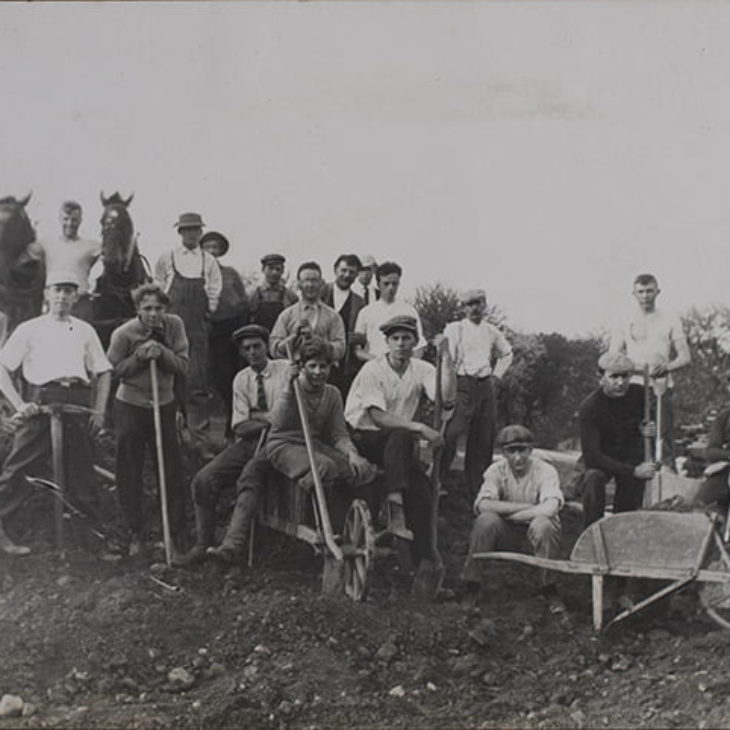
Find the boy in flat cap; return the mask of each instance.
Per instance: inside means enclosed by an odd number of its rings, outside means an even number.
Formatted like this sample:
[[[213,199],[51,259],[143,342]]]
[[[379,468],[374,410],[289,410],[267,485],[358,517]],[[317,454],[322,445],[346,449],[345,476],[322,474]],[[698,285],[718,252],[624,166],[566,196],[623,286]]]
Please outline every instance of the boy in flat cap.
[[[365,364],[353,381],[346,403],[345,418],[353,430],[353,439],[359,451],[368,459],[384,469],[387,512],[391,529],[398,536],[414,540],[413,551],[415,560],[430,558],[429,525],[431,506],[430,488],[417,460],[414,445],[417,438],[424,438],[434,447],[441,448],[444,442],[439,431],[414,420],[420,398],[424,394],[433,402],[436,395],[436,367],[413,356],[419,332],[415,318],[397,315],[383,324],[381,328],[388,350],[385,354]],[[445,403],[453,401],[455,386],[454,370],[445,337],[439,335],[434,340],[439,356],[443,357],[442,390]]]
[[[466,317],[458,322],[449,323],[444,330],[457,374],[457,392],[454,412],[445,429],[445,445],[442,464],[444,471],[448,470],[455,456],[458,440],[463,434],[467,434],[464,474],[468,495],[475,495],[479,488],[484,471],[491,464],[496,424],[496,387],[512,363],[513,357],[511,346],[500,330],[485,319],[486,303],[486,293],[479,288],[462,292],[460,298],[465,310]]]
[[[381,296],[374,280],[375,271],[377,267],[376,259],[371,255],[367,254],[360,257],[361,263],[357,277],[352,286],[352,291],[362,298],[366,306],[376,301]]]
[[[203,558],[207,547],[213,546],[217,507],[224,492],[235,485],[244,468],[255,453],[271,423],[270,410],[277,397],[287,384],[288,362],[284,360],[273,360],[268,357],[269,332],[263,327],[254,324],[241,327],[233,333],[232,339],[240,355],[250,364],[238,373],[234,379],[232,396],[233,400],[231,427],[235,440],[197,473],[192,480],[191,488],[196,518],[196,543],[180,564],[191,564]]]
[[[4,530],[4,525],[27,497],[31,489],[25,474],[37,475],[36,469],[42,468],[51,454],[50,418],[40,411],[39,405],[62,403],[93,408],[92,415],[63,414],[64,448],[63,460],[68,476],[67,482],[78,502],[91,517],[95,517],[96,499],[91,438],[101,430],[111,383],[111,365],[93,328],[87,323],[70,315],[78,297],[80,282],[75,271],[49,272],[45,291],[48,313],[23,322],[12,333],[0,351],[0,391],[18,412],[19,421],[11,450],[4,462],[0,476],[0,552],[11,555],[25,555],[31,551],[28,547],[14,544]],[[19,369],[27,386],[24,398],[18,391],[11,376]]]
[[[168,311],[179,316],[184,322],[190,350],[190,365],[185,389],[186,411],[188,425],[195,436],[204,444],[204,431],[208,428],[210,404],[208,381],[209,357],[208,342],[210,327],[210,317],[217,309],[222,287],[222,280],[220,268],[215,258],[200,248],[199,244],[204,224],[200,214],[191,212],[180,214],[176,227],[181,239],[181,245],[163,254],[158,260],[155,267],[155,280],[170,299]]]
[[[552,465],[532,456],[534,437],[530,430],[520,425],[509,425],[500,432],[498,440],[503,459],[492,464],[484,473],[482,486],[474,502],[474,510],[477,516],[471,533],[469,552],[462,574],[466,589],[464,604],[471,608],[478,600],[483,577],[483,566],[471,557],[476,553],[493,551],[507,548],[526,537],[536,557],[557,558],[559,554],[561,531],[559,513],[564,501],[557,471]],[[548,602],[552,613],[564,612],[566,608],[558,596],[549,572],[541,569],[541,592]]]
[[[601,380],[598,389],[586,398],[580,406],[579,417],[581,447],[586,469],[580,480],[583,492],[584,528],[603,517],[605,506],[605,488],[608,481],[614,477],[616,484],[613,509],[614,513],[639,509],[642,504],[645,485],[656,474],[657,464],[644,461],[643,437],[656,435],[656,426],[652,423],[643,423],[644,411],[644,395],[642,386],[630,382],[636,366],[626,355],[619,353],[604,353],[597,362]]]
[[[271,253],[261,258],[262,271],[264,276],[264,282],[255,288],[249,300],[250,314],[250,322],[265,327],[270,333],[280,313],[285,309],[298,301],[298,295],[285,285],[282,279],[284,271],[285,257],[279,254]]]
[[[233,379],[240,368],[237,348],[232,339],[232,334],[249,321],[249,313],[248,300],[242,280],[235,268],[221,264],[220,259],[229,251],[229,241],[224,235],[216,231],[208,231],[200,238],[200,247],[218,261],[222,279],[222,287],[218,307],[210,316],[209,355],[211,382],[226,407],[226,438],[231,436],[230,428]]]

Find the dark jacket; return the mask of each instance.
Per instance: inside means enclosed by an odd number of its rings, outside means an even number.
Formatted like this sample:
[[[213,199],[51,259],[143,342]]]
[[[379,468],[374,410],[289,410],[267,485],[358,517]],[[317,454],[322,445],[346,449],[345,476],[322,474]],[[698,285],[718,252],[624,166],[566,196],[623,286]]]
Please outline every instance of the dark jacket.
[[[342,310],[338,312],[342,317],[345,328],[347,341],[347,348],[345,358],[343,358],[342,364],[346,373],[350,373],[357,369],[360,362],[356,357],[354,353],[354,345],[351,341],[351,336],[354,331],[359,311],[366,305],[364,299],[350,290],[348,297]],[[326,283],[323,288],[320,299],[327,305],[334,308],[333,283]]]

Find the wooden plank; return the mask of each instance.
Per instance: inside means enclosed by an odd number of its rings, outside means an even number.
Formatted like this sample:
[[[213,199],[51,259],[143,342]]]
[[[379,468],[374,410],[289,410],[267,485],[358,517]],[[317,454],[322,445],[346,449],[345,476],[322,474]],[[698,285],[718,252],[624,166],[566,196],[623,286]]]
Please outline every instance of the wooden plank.
[[[591,525],[588,529],[591,534],[597,562],[601,572],[608,572],[610,568],[610,564],[603,534],[601,520]]]
[[[603,585],[604,579],[602,575],[592,575],[592,601],[593,627],[596,632],[600,632],[602,629],[603,615]]]

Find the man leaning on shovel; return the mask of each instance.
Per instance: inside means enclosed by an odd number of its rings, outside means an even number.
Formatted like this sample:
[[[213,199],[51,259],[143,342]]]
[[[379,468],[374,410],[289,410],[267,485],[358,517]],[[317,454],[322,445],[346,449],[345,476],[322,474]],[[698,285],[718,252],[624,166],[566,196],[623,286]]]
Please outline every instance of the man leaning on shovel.
[[[91,438],[101,430],[111,382],[111,367],[96,333],[90,324],[70,315],[78,297],[79,279],[73,272],[52,272],[48,277],[45,291],[48,313],[27,321],[18,326],[0,351],[0,390],[17,411],[17,428],[10,453],[4,462],[0,482],[0,551],[10,555],[25,555],[31,551],[28,547],[15,544],[5,532],[8,519],[20,506],[30,492],[30,485],[26,478],[42,468],[51,454],[50,417],[40,409],[44,405],[66,404],[85,407],[89,412],[63,414],[63,463],[68,476],[67,482],[74,490],[75,502],[87,516],[94,517],[96,501]],[[20,368],[25,383],[25,398],[19,393],[10,375]]]

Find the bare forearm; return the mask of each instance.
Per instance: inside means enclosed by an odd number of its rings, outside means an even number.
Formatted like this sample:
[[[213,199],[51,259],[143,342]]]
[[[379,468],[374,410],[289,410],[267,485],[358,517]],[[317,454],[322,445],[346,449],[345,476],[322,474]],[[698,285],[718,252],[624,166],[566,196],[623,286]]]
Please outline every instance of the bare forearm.
[[[420,434],[421,430],[422,424],[404,419],[395,415],[388,413],[378,408],[370,408],[368,411],[371,418],[375,425],[384,430],[401,430],[416,434]]]
[[[536,505],[532,505],[525,509],[515,513],[510,516],[510,520],[516,522],[530,522],[535,518],[541,516],[551,518],[555,516],[559,510],[560,505],[557,499],[549,499]]]
[[[6,367],[0,364],[0,390],[4,396],[8,399],[17,411],[24,402],[17,390],[13,382],[9,372]]]
[[[528,509],[533,506],[528,503],[507,501],[484,498],[478,503],[478,509],[479,513],[488,512],[492,512],[501,516],[507,517]]]
[[[105,411],[111,388],[111,371],[106,371],[98,376],[95,386],[94,397],[94,410],[98,413],[102,413]]]

